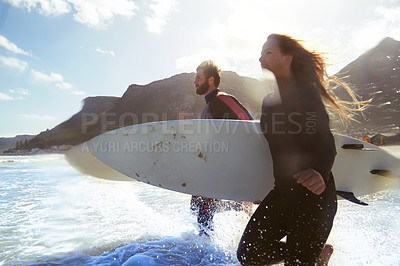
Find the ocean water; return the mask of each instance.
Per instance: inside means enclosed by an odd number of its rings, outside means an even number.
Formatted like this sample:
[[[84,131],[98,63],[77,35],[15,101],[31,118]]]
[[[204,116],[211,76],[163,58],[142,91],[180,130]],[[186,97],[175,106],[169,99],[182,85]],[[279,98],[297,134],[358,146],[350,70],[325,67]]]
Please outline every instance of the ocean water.
[[[0,156],[0,265],[239,265],[235,255],[238,242],[249,218],[244,212],[226,211],[215,215],[215,230],[210,237],[198,235],[196,219],[189,211],[190,196],[155,187],[135,181],[128,182],[108,181],[82,175],[74,170],[65,160],[63,155],[52,154],[31,156]],[[335,248],[329,265],[400,265],[400,191],[397,186],[392,189],[362,197],[370,206],[360,206],[343,200],[339,201],[339,207],[332,232],[328,240]],[[400,158],[400,145],[384,148]]]

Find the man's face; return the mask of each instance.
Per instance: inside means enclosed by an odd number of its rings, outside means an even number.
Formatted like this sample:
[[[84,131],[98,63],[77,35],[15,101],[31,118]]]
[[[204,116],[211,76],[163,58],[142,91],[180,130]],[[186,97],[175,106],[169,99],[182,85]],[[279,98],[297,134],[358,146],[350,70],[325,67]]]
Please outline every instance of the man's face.
[[[196,91],[196,94],[201,95],[203,95],[208,91],[209,87],[209,83],[204,74],[204,71],[200,69],[199,69],[196,74],[196,76],[194,82],[195,87]]]

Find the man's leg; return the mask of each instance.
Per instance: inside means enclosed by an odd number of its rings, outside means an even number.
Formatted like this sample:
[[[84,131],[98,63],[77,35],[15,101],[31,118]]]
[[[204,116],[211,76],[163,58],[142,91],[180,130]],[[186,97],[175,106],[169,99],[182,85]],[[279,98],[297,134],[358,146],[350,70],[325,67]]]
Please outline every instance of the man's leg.
[[[192,196],[191,205],[191,210],[195,212],[197,215],[197,220],[199,227],[199,234],[201,235],[205,234],[208,235],[206,231],[213,231],[214,229],[213,217],[217,209],[217,201],[214,199],[202,197],[198,197]]]

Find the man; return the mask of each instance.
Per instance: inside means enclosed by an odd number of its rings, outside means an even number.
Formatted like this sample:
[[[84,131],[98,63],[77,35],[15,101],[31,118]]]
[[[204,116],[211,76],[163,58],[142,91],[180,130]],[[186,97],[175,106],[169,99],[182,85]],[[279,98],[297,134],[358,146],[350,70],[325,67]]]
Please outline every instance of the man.
[[[219,87],[221,77],[220,75],[221,71],[213,61],[209,60],[201,63],[198,67],[194,83],[197,94],[205,97],[206,105],[201,115],[201,119],[231,119],[252,120],[253,118],[243,105],[233,96],[222,92],[218,89]],[[245,209],[244,207],[244,203],[238,202],[223,201],[214,199],[197,196],[192,196],[191,203],[191,210],[197,214],[197,219],[200,229],[200,235],[207,234],[206,230],[213,230],[213,216],[217,210],[227,210],[232,209],[240,211]]]

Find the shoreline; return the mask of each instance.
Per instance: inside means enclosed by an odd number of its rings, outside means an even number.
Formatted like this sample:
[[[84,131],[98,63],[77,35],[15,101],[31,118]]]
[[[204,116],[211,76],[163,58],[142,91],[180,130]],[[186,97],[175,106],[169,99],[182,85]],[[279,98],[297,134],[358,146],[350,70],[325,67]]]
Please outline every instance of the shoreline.
[[[0,153],[0,156],[24,156],[41,155],[59,154],[65,154],[66,151],[42,151],[38,152],[25,152],[7,153]]]

